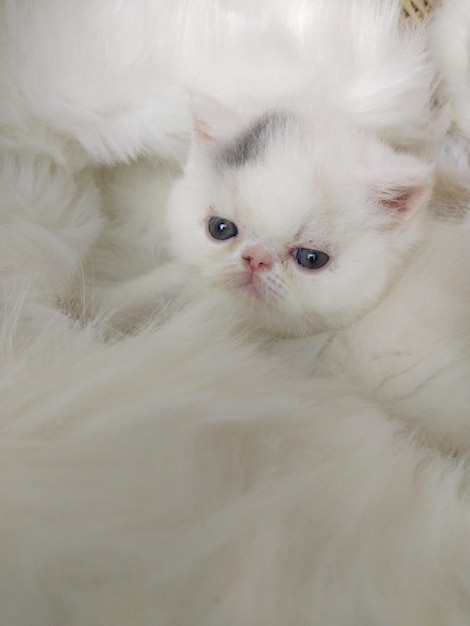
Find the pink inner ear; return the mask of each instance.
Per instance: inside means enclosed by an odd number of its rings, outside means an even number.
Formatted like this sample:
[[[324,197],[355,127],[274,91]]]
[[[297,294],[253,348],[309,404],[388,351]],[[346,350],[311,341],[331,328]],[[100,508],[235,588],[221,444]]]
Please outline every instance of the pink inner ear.
[[[215,142],[215,138],[206,123],[199,119],[195,118],[193,120],[193,129],[194,135],[197,141],[201,142],[207,145],[211,145]]]
[[[193,120],[193,135],[196,143],[204,147],[211,147],[218,142],[237,133],[240,129],[241,125],[237,115],[223,103],[211,97],[196,92],[191,94],[190,104]]]
[[[408,190],[400,190],[396,195],[380,199],[380,204],[385,208],[391,210],[395,212],[402,212],[407,210],[410,197],[412,191]]]
[[[390,211],[397,213],[401,213],[409,210],[415,207],[419,203],[420,199],[424,196],[426,189],[422,187],[411,187],[409,188],[402,188],[391,190],[389,194],[379,195],[378,200],[381,206]]]

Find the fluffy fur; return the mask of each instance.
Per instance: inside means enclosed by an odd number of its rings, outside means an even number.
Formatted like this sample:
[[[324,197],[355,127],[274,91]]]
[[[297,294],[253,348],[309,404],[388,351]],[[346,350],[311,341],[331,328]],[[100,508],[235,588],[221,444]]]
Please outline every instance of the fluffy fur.
[[[468,320],[470,251],[466,212],[469,206],[470,188],[464,179],[459,183],[463,192],[445,212],[440,205],[439,189],[447,175],[441,167],[437,173],[428,162],[389,148],[381,140],[338,120],[335,112],[311,111],[307,117],[293,113],[265,136],[258,133],[259,119],[245,127],[219,105],[196,111],[197,130],[195,145],[183,179],[175,188],[169,208],[173,255],[186,263],[198,293],[206,285],[224,290],[250,326],[281,336],[327,333],[319,357],[315,349],[312,370],[346,373],[370,395],[383,401],[393,415],[404,418],[435,442],[447,448],[468,449],[470,442],[469,408],[470,328]],[[222,217],[237,225],[237,236],[220,241],[211,235],[208,224],[212,216]],[[329,262],[317,269],[307,269],[296,262],[295,251],[312,249],[329,255]],[[260,267],[253,269],[253,256],[262,259]],[[217,136],[218,127],[224,127],[225,135]],[[311,351],[311,342],[306,342],[304,350]]]
[[[427,199],[432,181],[432,168],[425,162],[391,149],[373,135],[339,119],[336,111],[323,111],[322,105],[312,106],[306,115],[290,109],[280,128],[266,128],[266,137],[256,135],[259,118],[244,125],[232,113],[214,105],[208,110],[196,111],[196,122],[206,129],[203,137],[196,140],[183,180],[176,185],[168,210],[173,256],[198,275],[198,284],[203,281],[232,291],[244,309],[249,309],[257,324],[278,335],[304,335],[350,325],[378,302],[409,258],[410,250],[421,240],[423,227],[420,208]],[[238,227],[237,237],[220,242],[209,234],[208,223],[212,215],[226,218]],[[329,261],[323,268],[309,270],[299,264],[291,253],[303,248],[327,253]],[[252,276],[246,261],[247,254],[257,250],[265,254],[266,266]],[[238,155],[240,162],[225,161],[224,151],[237,151],[246,140],[254,143],[253,155]],[[222,125],[225,136],[216,131]]]
[[[242,336],[231,338],[232,314],[213,317],[215,302],[208,300],[151,332],[104,347],[90,329],[71,328],[65,319],[49,318],[22,348],[27,310],[17,319],[17,333],[10,336],[14,357],[9,360],[10,383],[2,392],[2,436],[0,617],[4,624],[45,626],[110,624],[169,625],[269,624],[394,625],[417,624],[462,626],[469,613],[469,505],[465,466],[419,445],[396,424],[340,380],[305,379],[240,343]]]
[[[429,423],[420,424],[410,403],[380,406],[405,383],[392,379],[377,403],[339,375],[336,361],[358,364],[353,372],[368,395],[376,395],[383,370],[368,358],[377,339],[405,345],[427,369],[446,365],[450,394],[441,381],[446,403],[462,402],[460,376],[466,381],[465,286],[458,272],[443,271],[439,260],[461,266],[459,231],[468,196],[464,185],[447,175],[434,185],[434,144],[430,108],[434,72],[422,32],[406,33],[397,29],[398,4],[373,0],[309,2],[204,0],[114,2],[7,0],[0,5],[0,147],[1,151],[0,342],[1,347],[0,622],[9,626],[186,625],[439,625],[462,626],[470,615],[469,501],[464,424],[429,438]],[[195,119],[202,119],[207,102],[222,101],[242,127],[271,107],[296,112],[290,134],[275,136],[267,187],[256,182],[266,163],[260,160],[246,190],[259,193],[260,221],[251,228],[268,228],[274,174],[287,183],[277,201],[280,209],[297,198],[295,222],[302,213],[309,170],[303,156],[328,166],[345,226],[339,240],[363,254],[351,234],[377,247],[375,227],[394,256],[391,270],[376,262],[367,271],[374,291],[356,304],[355,318],[388,293],[390,274],[400,276],[405,259],[415,259],[382,318],[371,311],[367,333],[355,324],[355,359],[345,362],[341,342],[319,355],[320,370],[311,375],[323,343],[285,340],[273,347],[241,327],[264,321],[246,305],[241,313],[218,287],[214,296],[197,280],[199,300],[179,311],[167,306],[167,286],[149,302],[147,289],[156,282],[151,267],[173,287],[181,275],[167,266],[168,248],[162,217],[170,186],[187,156],[192,131],[188,89],[210,94]],[[172,244],[174,253],[193,260],[194,240],[202,242],[196,256],[204,256],[211,243],[197,217],[208,209],[200,199],[215,187],[212,172],[180,207],[196,221],[191,245]],[[143,292],[151,311],[163,309],[147,327],[123,338],[111,330],[107,314],[125,304],[121,325]],[[333,117],[339,125],[324,156],[321,145],[305,141],[299,154],[289,140],[303,128],[324,137]],[[461,214],[454,226],[423,210],[432,187],[433,207]],[[95,319],[75,321],[62,312],[66,302],[74,315],[91,310]],[[459,458],[443,453],[460,433],[463,443]],[[417,307],[423,324],[409,340],[408,314],[415,320]],[[421,246],[423,238],[441,232],[436,250]],[[177,236],[186,237],[187,219],[181,224],[173,211]],[[404,228],[390,217],[404,203]],[[328,326],[329,311],[320,311],[315,328]],[[293,196],[291,180],[295,164],[300,185]],[[382,332],[387,315],[393,321],[394,335]],[[292,164],[278,159],[280,147],[292,157]],[[407,181],[406,194],[397,193],[397,179]],[[102,299],[96,288],[115,280]],[[196,166],[210,171],[208,154]],[[196,130],[211,143],[207,125]],[[324,307],[342,307],[325,296]],[[350,171],[363,173],[359,186]],[[429,292],[431,267],[436,289]],[[418,352],[428,340],[429,355]],[[422,291],[415,295],[417,273]],[[419,425],[415,433],[403,424]]]
[[[58,300],[69,295],[72,286],[81,270],[81,264],[94,245],[102,225],[102,217],[100,211],[100,195],[92,173],[86,170],[77,172],[61,166],[45,155],[32,155],[19,151],[6,151],[0,155],[0,185],[1,189],[0,234],[1,251],[0,256],[0,303],[11,301],[13,306],[18,299],[49,305],[52,309],[56,309]]]
[[[437,7],[430,26],[430,35],[432,43],[432,49],[438,64],[440,71],[442,86],[442,98],[449,102],[453,115],[453,120],[456,127],[470,142],[470,6],[467,0],[446,0]]]
[[[184,266],[192,296],[214,288],[224,290],[243,321],[252,327],[282,337],[328,333],[321,337],[321,353],[310,340],[291,349],[294,361],[299,358],[299,350],[313,355],[310,370],[346,375],[427,440],[447,450],[467,451],[470,440],[469,415],[470,335],[467,312],[470,300],[467,276],[470,263],[467,218],[470,190],[464,178],[448,172],[438,158],[442,128],[428,108],[422,108],[423,124],[430,132],[404,149],[403,132],[393,140],[388,127],[370,129],[354,113],[342,119],[337,103],[325,107],[326,94],[293,101],[286,96],[273,102],[267,111],[246,103],[231,108],[213,99],[196,95],[192,100],[194,139],[185,172],[171,194],[168,211],[170,247],[174,259]],[[167,267],[123,287],[135,307],[159,292],[151,283],[167,288]],[[318,269],[307,270],[296,262],[295,251],[309,248],[329,255],[329,263]],[[237,226],[236,236],[218,241],[209,233],[209,221],[218,216]],[[253,256],[262,259],[262,268],[252,272]],[[432,81],[428,82],[428,98],[432,99]]]
[[[2,62],[2,98],[0,114],[3,146],[20,148],[78,166],[90,162],[114,164],[145,154],[158,154],[172,159],[181,157],[189,131],[189,113],[184,93],[188,88],[231,97],[269,99],[278,94],[302,92],[307,81],[330,93],[343,78],[350,87],[342,92],[342,108],[348,115],[352,108],[369,125],[386,124],[398,128],[420,128],[419,110],[427,96],[422,84],[424,61],[420,39],[401,37],[396,32],[397,4],[391,0],[358,0],[351,8],[339,0],[327,3],[297,0],[288,7],[283,0],[249,2],[228,0],[218,2],[181,0],[172,3],[161,0],[138,0],[130,4],[106,0],[97,4],[92,0],[80,0],[64,4],[59,0],[48,0],[40,6],[33,0],[4,0],[1,9],[0,41]],[[402,71],[409,58],[415,59],[407,75]],[[403,100],[388,99],[399,91]],[[401,106],[405,97],[409,106]]]
[[[165,37],[163,51],[157,32],[151,50],[147,53],[153,60],[153,71],[160,67],[162,53],[166,63],[165,72],[160,72],[152,84],[157,85],[175,101],[177,107],[186,106],[186,118],[171,117],[173,126],[161,123],[160,127],[170,129],[171,138],[177,136],[186,147],[190,144],[191,120],[187,97],[182,105],[180,92],[174,93],[172,79],[181,90],[181,84],[193,91],[216,95],[232,105],[243,121],[272,107],[287,108],[301,102],[309,115],[330,109],[332,119],[344,118],[356,129],[379,136],[395,145],[426,149],[427,139],[433,135],[429,130],[434,69],[429,61],[423,32],[409,33],[399,29],[399,7],[395,1],[374,2],[362,0],[349,5],[338,1],[328,4],[299,2],[286,11],[283,3],[255,3],[249,7],[224,1],[217,8],[218,29],[204,34],[204,47],[200,41],[200,13],[209,20],[211,8],[199,2],[196,15],[189,5],[178,4],[164,28],[173,32],[184,30],[184,46],[180,45],[180,36],[175,35],[176,50],[169,37]],[[146,293],[165,291],[159,287],[161,275],[142,277],[143,270],[151,268],[151,259],[144,268],[125,252],[139,222],[140,207],[153,206],[154,216],[158,214],[167,190],[167,164],[161,161],[153,168],[153,180],[149,187],[147,166],[133,166],[135,177],[115,175],[107,207],[111,207],[111,224],[88,261],[87,309],[98,310],[104,305],[121,308],[120,317],[125,325],[126,317],[121,307],[129,302],[131,319],[141,306],[147,312]],[[128,278],[139,274],[138,283],[126,283],[121,290],[116,284],[104,285],[108,280]],[[220,116],[212,121],[230,133],[232,119]],[[154,146],[154,154],[168,156],[162,147],[166,140],[160,139]],[[127,263],[124,276],[117,275],[112,268],[123,265],[123,257]],[[162,230],[153,217],[156,239],[160,241]],[[130,235],[115,228],[116,223],[126,224]],[[177,156],[178,165],[183,165],[186,156]],[[134,34],[132,28],[127,40],[131,46]],[[137,55],[143,45],[141,40],[135,47]],[[127,196],[123,204],[116,195]],[[220,33],[224,33],[224,44],[220,44]],[[152,10],[146,7],[150,21]],[[169,284],[164,275],[164,287]]]

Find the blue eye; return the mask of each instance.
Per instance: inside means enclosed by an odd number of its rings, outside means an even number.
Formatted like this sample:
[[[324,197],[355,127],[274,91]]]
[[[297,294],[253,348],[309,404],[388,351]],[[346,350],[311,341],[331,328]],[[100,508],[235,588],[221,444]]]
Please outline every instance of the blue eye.
[[[213,238],[220,240],[226,240],[237,236],[238,232],[236,225],[232,222],[224,218],[218,217],[210,217],[208,224],[208,228],[209,232]]]
[[[297,263],[303,267],[307,269],[318,269],[324,266],[329,260],[329,256],[325,253],[321,251],[310,249],[302,248],[298,248],[300,249],[293,250],[292,254]]]

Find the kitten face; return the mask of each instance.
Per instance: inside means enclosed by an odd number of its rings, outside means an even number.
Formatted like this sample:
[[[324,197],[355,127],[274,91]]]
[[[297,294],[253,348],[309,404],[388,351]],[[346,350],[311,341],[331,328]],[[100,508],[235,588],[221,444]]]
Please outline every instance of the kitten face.
[[[195,120],[195,143],[183,178],[176,186],[171,198],[168,216],[174,256],[185,262],[199,289],[207,286],[224,290],[251,324],[278,335],[296,336],[345,327],[375,306],[399,270],[406,266],[411,246],[419,239],[420,229],[417,208],[424,199],[430,169],[412,156],[397,154],[377,141],[341,124],[339,119],[316,119],[309,121],[291,114],[275,113],[263,116],[244,126],[229,112],[205,108]]]

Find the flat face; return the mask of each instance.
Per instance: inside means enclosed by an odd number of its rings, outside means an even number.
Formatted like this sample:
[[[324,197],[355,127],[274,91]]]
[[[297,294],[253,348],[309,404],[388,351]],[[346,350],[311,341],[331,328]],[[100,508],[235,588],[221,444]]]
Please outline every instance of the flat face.
[[[308,121],[290,112],[269,112],[217,139],[206,130],[211,126],[205,122],[204,145],[195,145],[185,176],[175,188],[169,210],[173,254],[188,265],[188,272],[201,286],[208,285],[225,291],[255,325],[277,334],[295,336],[344,327],[376,305],[392,277],[406,262],[411,243],[418,235],[410,216],[415,213],[408,205],[423,169],[417,159],[397,153],[377,140],[325,115]]]

